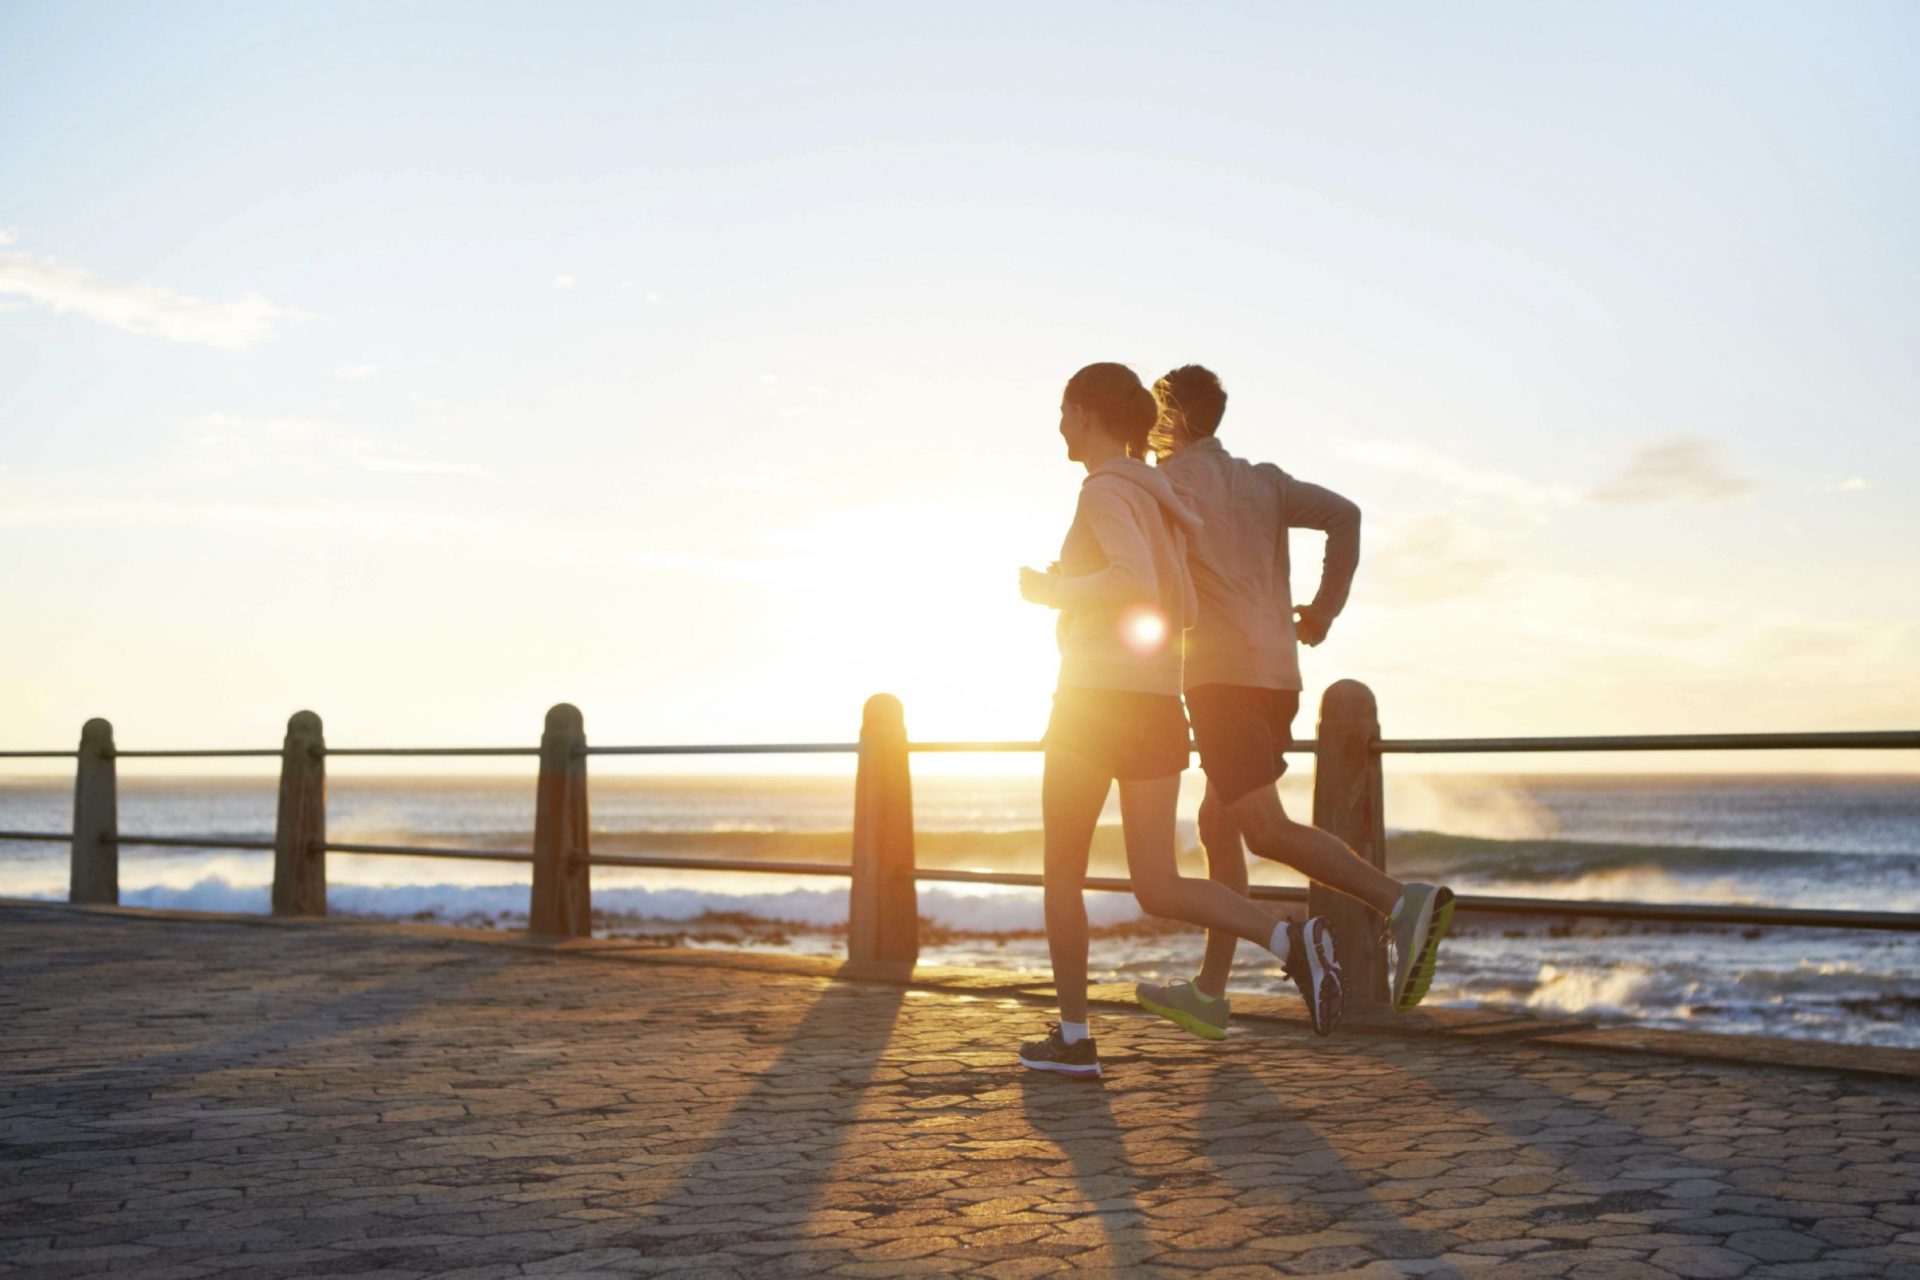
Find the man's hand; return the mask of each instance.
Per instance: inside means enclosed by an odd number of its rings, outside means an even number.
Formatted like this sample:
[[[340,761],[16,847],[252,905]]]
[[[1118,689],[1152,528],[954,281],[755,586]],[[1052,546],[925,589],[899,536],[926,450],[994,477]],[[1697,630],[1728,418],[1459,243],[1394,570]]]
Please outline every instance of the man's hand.
[[[1325,639],[1333,621],[1333,617],[1309,604],[1295,607],[1296,636],[1299,641],[1314,648]]]
[[[1020,593],[1026,601],[1047,606],[1052,603],[1052,580],[1055,570],[1051,569],[1045,572],[1028,567],[1021,567],[1020,572]]]

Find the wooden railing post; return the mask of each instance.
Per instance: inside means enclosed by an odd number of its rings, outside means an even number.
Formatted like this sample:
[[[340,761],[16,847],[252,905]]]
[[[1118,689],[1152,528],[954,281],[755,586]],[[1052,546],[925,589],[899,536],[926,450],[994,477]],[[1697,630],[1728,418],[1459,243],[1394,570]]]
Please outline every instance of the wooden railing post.
[[[540,751],[536,801],[533,874],[528,932],[538,935],[587,937],[591,929],[591,894],[586,745],[582,713],[573,705],[561,702],[548,711]]]
[[[918,958],[918,923],[910,762],[902,702],[890,694],[876,694],[865,703],[856,777],[849,910],[849,965],[909,975]]]
[[[1313,824],[1340,838],[1375,866],[1386,869],[1382,758],[1374,748],[1379,736],[1377,705],[1371,689],[1356,680],[1342,680],[1330,686],[1323,695],[1317,732]],[[1347,1006],[1351,1009],[1388,1004],[1388,971],[1383,940],[1384,918],[1351,898],[1314,883],[1309,890],[1309,913],[1327,917],[1335,933],[1336,947],[1343,973]]]
[[[299,711],[290,717],[283,747],[276,827],[272,914],[276,916],[323,916],[327,915],[325,753],[321,718],[311,711]]]
[[[81,734],[76,771],[72,833],[69,902],[118,904],[117,783],[112,727],[106,719],[96,718],[86,721]]]

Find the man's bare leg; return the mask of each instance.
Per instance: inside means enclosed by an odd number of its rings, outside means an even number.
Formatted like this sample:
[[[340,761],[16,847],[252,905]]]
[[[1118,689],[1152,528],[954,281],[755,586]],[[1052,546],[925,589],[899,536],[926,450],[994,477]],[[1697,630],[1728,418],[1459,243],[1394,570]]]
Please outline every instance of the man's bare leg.
[[[1390,914],[1402,895],[1402,883],[1386,875],[1330,832],[1294,821],[1286,814],[1275,785],[1256,789],[1227,806],[1227,813],[1240,836],[1255,855],[1290,866],[1314,882],[1353,898],[1384,916]]]
[[[1245,896],[1249,883],[1242,840],[1226,805],[1220,801],[1209,784],[1199,812],[1199,834],[1206,857],[1209,878]],[[1193,983],[1202,994],[1217,998],[1224,996],[1239,939],[1232,932],[1216,928],[1208,931],[1203,966]]]
[[[1253,853],[1295,868],[1312,881],[1349,896],[1386,918],[1392,946],[1391,998],[1395,1007],[1404,1010],[1417,1006],[1430,988],[1440,944],[1449,929],[1454,909],[1454,896],[1448,887],[1421,882],[1401,882],[1383,873],[1330,833],[1288,819],[1275,787],[1261,788],[1229,805],[1230,814]]]

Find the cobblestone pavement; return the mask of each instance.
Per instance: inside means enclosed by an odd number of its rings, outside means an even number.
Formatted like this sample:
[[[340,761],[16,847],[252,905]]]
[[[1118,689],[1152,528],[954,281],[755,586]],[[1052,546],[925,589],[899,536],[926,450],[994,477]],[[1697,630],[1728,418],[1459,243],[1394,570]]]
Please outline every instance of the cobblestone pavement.
[[[261,927],[0,908],[0,1276],[313,1276],[964,1273],[1022,1278],[1060,1272],[1576,1277],[1920,1275],[1920,1086],[1895,1081],[1427,1037],[1313,1037],[1283,1028],[1242,1031],[1213,1046],[1141,1016],[1099,1020],[1108,1080],[1096,1086],[1022,1071],[1012,1061],[1016,1040],[1043,1027],[1047,1011],[1030,1004],[735,968],[559,956],[376,927]]]

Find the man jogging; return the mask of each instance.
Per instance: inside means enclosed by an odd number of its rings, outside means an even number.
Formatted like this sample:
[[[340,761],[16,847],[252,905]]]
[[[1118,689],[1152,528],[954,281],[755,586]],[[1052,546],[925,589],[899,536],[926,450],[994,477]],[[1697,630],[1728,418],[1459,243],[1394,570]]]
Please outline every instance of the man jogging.
[[[1211,877],[1245,894],[1249,885],[1241,838],[1256,855],[1288,865],[1312,880],[1360,901],[1387,918],[1393,1005],[1404,1010],[1419,1004],[1431,982],[1436,951],[1451,921],[1453,894],[1442,886],[1394,881],[1329,832],[1291,820],[1277,793],[1302,686],[1295,641],[1319,645],[1344,606],[1359,557],[1360,512],[1355,504],[1329,490],[1295,479],[1273,464],[1254,464],[1229,454],[1215,437],[1227,396],[1215,373],[1191,364],[1171,371],[1154,388],[1165,410],[1155,445],[1162,469],[1179,497],[1203,522],[1188,549],[1199,610],[1189,635],[1184,677],[1185,698],[1207,785],[1198,825]],[[1143,1006],[1208,1039],[1223,1036],[1230,1012],[1225,990],[1237,938],[1211,930],[1201,973],[1191,982],[1137,987]],[[1292,605],[1288,537],[1291,528],[1319,529],[1327,535],[1321,581],[1310,604]],[[1315,958],[1330,959],[1332,948],[1325,921],[1315,917],[1300,927]],[[1326,1033],[1320,997],[1290,971],[1306,996],[1317,1032]]]

